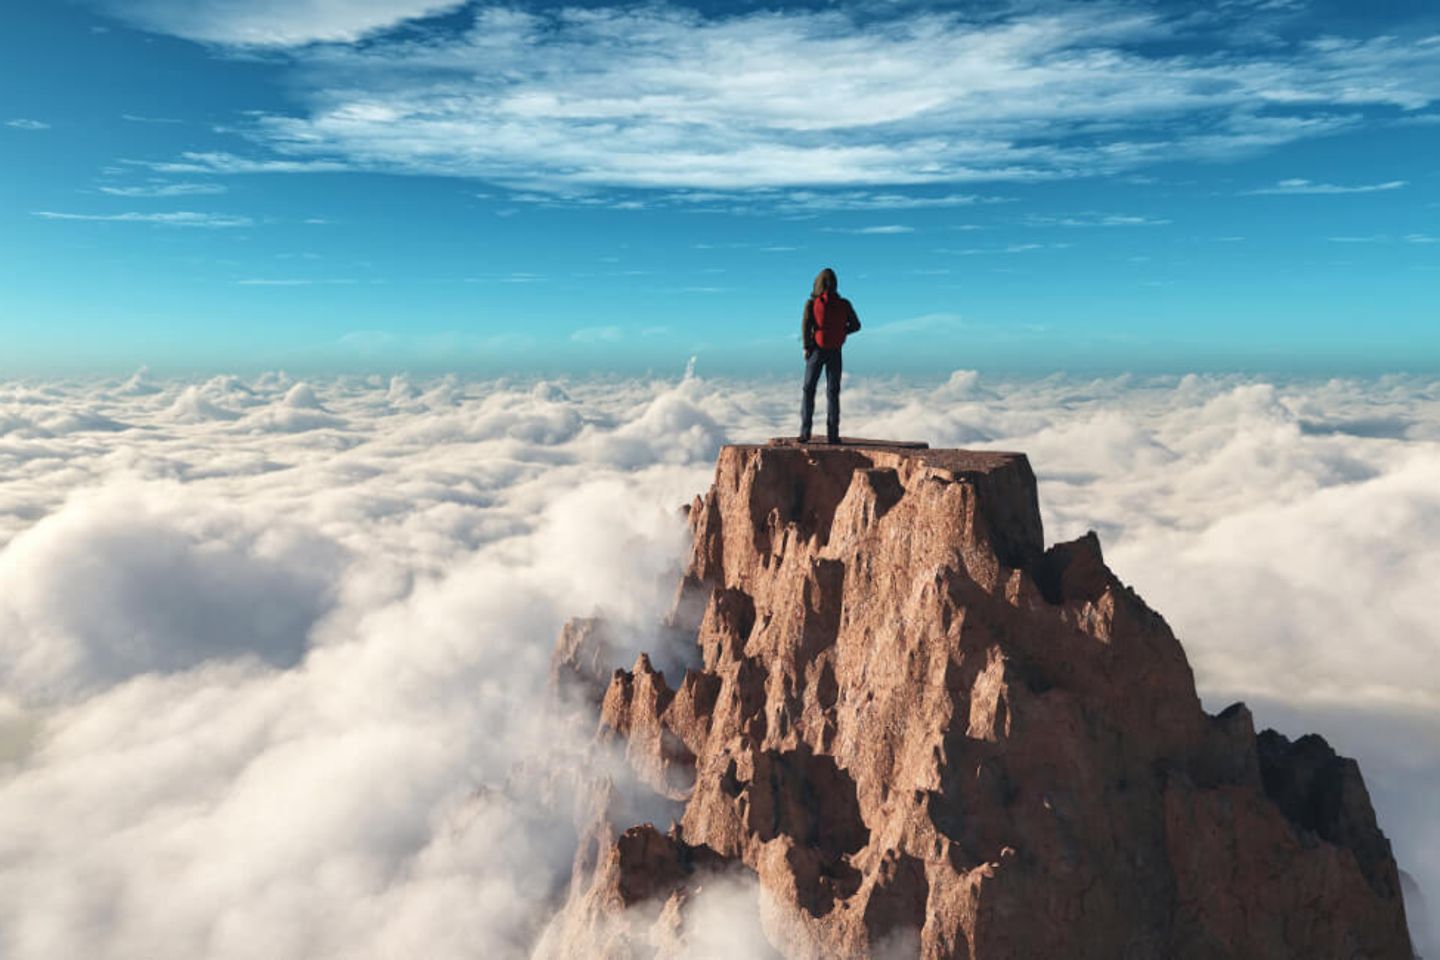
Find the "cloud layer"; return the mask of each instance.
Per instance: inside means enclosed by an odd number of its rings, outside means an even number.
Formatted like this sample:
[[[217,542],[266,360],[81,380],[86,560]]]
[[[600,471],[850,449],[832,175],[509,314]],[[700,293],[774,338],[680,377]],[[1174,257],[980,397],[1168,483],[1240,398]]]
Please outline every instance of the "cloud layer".
[[[1440,99],[1440,44],[1419,35],[1341,37],[1274,4],[1235,4],[1199,11],[1107,0],[1093,4],[999,6],[989,14],[904,5],[891,12],[864,5],[706,15],[680,4],[543,9],[496,6],[471,8],[467,26],[414,30],[370,43],[311,46],[289,51],[300,110],[259,115],[244,127],[256,155],[210,151],[156,164],[157,169],[186,173],[355,169],[470,177],[553,194],[632,188],[708,192],[953,184],[971,181],[1024,181],[1113,173],[1159,162],[1234,157],[1420,110]],[[119,11],[147,28],[221,42],[291,46],[313,40],[351,40],[367,31],[452,5],[430,0],[398,4],[257,4],[132,0]]]
[[[570,803],[588,738],[541,708],[548,650],[564,617],[602,610],[623,626],[619,663],[661,643],[652,626],[669,601],[684,541],[676,506],[707,485],[717,446],[793,430],[794,384],[687,380],[535,382],[386,379],[157,381],[142,372],[126,382],[13,382],[0,388],[0,953],[15,957],[523,957],[571,863]],[[1440,561],[1440,384],[1411,379],[1275,384],[1228,377],[991,382],[963,371],[943,383],[914,385],[852,377],[847,386],[847,431],[1030,452],[1051,540],[1099,529],[1111,564],[1176,626],[1212,711],[1241,696],[1289,734],[1315,729],[1360,760],[1400,861],[1430,891],[1440,890],[1440,838],[1429,808],[1440,779],[1440,622],[1434,617],[1429,575]],[[721,889],[707,913],[716,932],[755,892]]]

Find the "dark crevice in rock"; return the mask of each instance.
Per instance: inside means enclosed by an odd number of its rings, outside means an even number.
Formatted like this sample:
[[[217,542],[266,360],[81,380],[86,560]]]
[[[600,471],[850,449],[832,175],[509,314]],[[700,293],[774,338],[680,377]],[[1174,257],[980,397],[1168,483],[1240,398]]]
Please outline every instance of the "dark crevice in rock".
[[[742,590],[726,586],[711,593],[708,615],[712,621],[707,635],[714,638],[714,642],[707,644],[703,652],[704,662],[707,668],[713,667],[722,654],[734,659],[742,656],[756,623],[756,612],[753,599]]]
[[[815,689],[816,701],[823,710],[829,711],[835,706],[839,693],[839,688],[833,663],[829,659],[822,663],[815,682]]]
[[[735,674],[736,697],[741,728],[741,732],[758,742],[764,738],[767,727],[766,710],[766,688],[769,677],[768,672],[760,662],[752,658],[743,658]]]
[[[899,851],[888,851],[880,864],[877,877],[864,911],[864,920],[871,943],[881,943],[889,939],[893,945],[887,956],[898,954],[902,938],[892,936],[899,932],[913,933],[913,940],[918,952],[919,932],[924,925],[929,894],[929,884],[923,864],[919,859]]]
[[[861,474],[869,485],[874,494],[874,518],[878,520],[884,517],[904,496],[904,488],[895,469],[882,467],[865,470]]]
[[[811,662],[823,651],[833,647],[838,635],[843,614],[845,567],[839,560],[817,560],[804,586],[804,613],[797,659],[802,665]]]
[[[854,853],[868,843],[869,831],[861,817],[855,781],[831,757],[814,753],[809,746],[802,744],[797,749],[788,751],[761,751],[754,757],[754,777],[748,785],[750,826],[758,838],[765,841],[784,835],[803,845],[823,850],[832,858]]]
[[[994,744],[972,740],[960,733],[951,733],[944,740],[945,765],[938,790],[929,792],[925,808],[937,831],[954,843],[954,853],[960,856],[967,866],[997,860],[1007,842],[1002,819],[995,816],[995,812],[1008,809],[1016,802],[1017,790],[1006,771],[1001,747]]]
[[[615,842],[617,870],[616,889],[623,903],[628,906],[650,899],[669,895],[682,885],[690,875],[701,869],[719,869],[727,863],[726,859],[704,845],[691,846],[674,834],[662,834],[650,822],[626,830]]]
[[[836,902],[848,899],[858,890],[863,880],[863,875],[844,859],[827,858],[824,851],[813,846],[791,845],[786,850],[785,859],[794,877],[797,906],[817,918],[830,913]]]

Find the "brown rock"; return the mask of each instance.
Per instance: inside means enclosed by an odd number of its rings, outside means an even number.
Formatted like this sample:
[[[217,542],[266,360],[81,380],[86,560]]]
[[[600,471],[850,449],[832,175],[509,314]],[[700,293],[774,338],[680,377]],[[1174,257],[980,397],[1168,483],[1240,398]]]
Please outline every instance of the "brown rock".
[[[695,757],[680,734],[673,729],[677,721],[668,715],[676,695],[667,685],[662,673],[655,671],[646,655],[641,653],[632,671],[617,670],[602,702],[600,718],[602,734],[621,737],[625,740],[627,757],[640,777],[660,794],[676,799],[684,799],[693,783]]]
[[[695,627],[701,664],[673,691],[645,658],[612,678],[601,707],[603,736],[627,738],[627,755],[645,783],[685,804],[679,828],[665,836],[647,827],[606,838],[546,939],[573,954],[655,956],[682,916],[697,870],[743,864],[764,889],[766,935],[788,957],[922,956],[928,958],[1411,958],[1396,869],[1356,766],[1311,736],[1292,743],[1268,731],[1258,739],[1243,704],[1210,718],[1201,708],[1185,653],[1163,619],[1109,572],[1094,534],[1044,550],[1034,476],[1024,455],[860,444],[806,447],[778,444],[723,448],[713,488],[687,512],[695,536],[673,623]],[[618,935],[616,917],[644,918]]]

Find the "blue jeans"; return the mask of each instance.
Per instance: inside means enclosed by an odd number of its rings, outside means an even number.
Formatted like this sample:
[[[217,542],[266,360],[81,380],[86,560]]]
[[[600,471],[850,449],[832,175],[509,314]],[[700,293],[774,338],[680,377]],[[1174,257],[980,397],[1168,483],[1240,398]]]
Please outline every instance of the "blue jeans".
[[[840,385],[842,369],[842,357],[840,348],[828,349],[816,347],[806,359],[801,412],[801,437],[807,438],[811,435],[815,402],[815,395],[822,367],[826,375],[827,422],[827,438],[833,441],[839,439],[840,401]]]

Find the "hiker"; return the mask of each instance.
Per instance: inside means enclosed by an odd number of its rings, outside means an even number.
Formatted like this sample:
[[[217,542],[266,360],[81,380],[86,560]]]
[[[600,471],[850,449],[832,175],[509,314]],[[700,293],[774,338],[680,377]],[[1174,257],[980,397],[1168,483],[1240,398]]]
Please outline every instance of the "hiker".
[[[847,336],[862,327],[850,302],[838,294],[836,273],[825,267],[815,278],[812,294],[805,305],[802,321],[802,340],[805,362],[799,443],[809,442],[811,438],[816,389],[822,368],[826,375],[827,419],[827,443],[840,444],[839,426],[840,408],[839,396],[842,367],[842,347]]]

